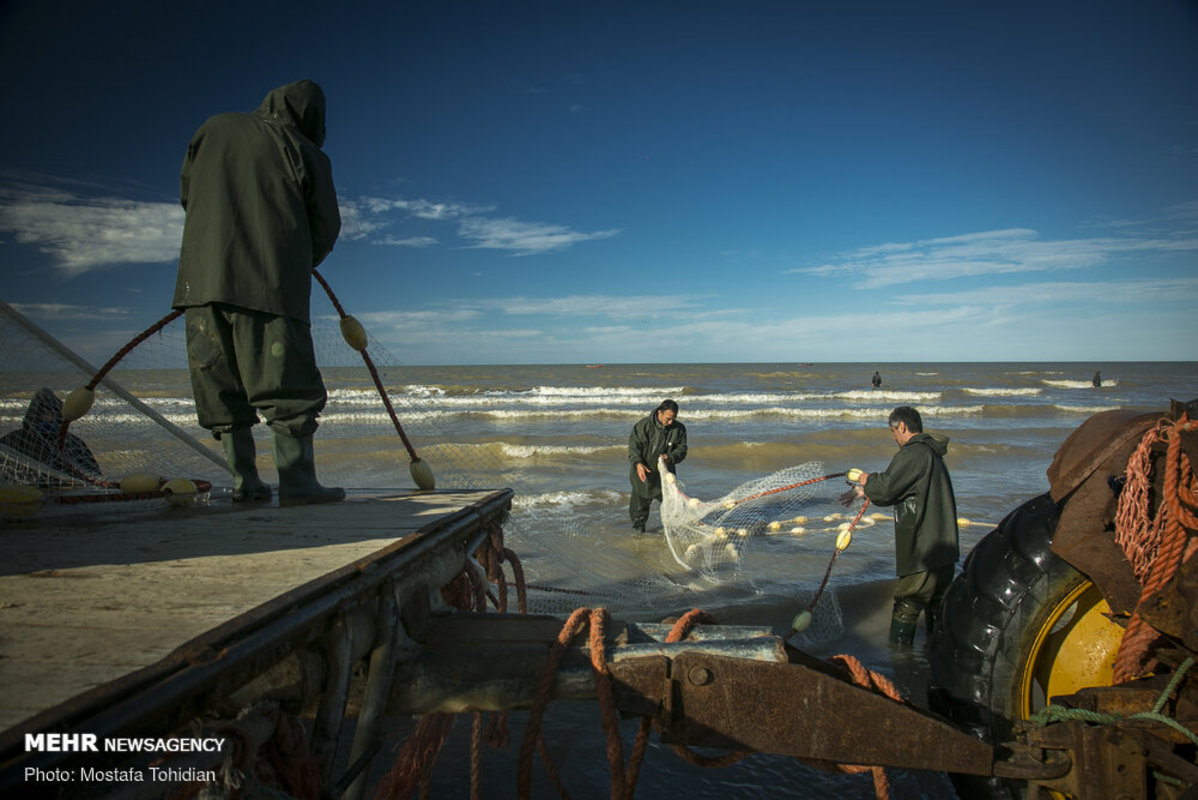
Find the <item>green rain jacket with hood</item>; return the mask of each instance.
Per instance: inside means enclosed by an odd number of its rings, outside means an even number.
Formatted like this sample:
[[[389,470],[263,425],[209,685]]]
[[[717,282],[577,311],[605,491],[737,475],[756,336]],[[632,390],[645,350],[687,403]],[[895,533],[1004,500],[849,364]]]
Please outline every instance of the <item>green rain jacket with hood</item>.
[[[658,455],[667,454],[670,458],[666,468],[674,473],[676,465],[685,459],[687,452],[687,434],[685,425],[677,421],[667,428],[659,422],[656,411],[636,423],[629,437],[628,458],[633,474],[638,463],[643,463],[655,474],[658,468]]]
[[[870,474],[864,487],[865,494],[871,502],[881,506],[895,506],[895,529],[896,572],[899,577],[955,564],[959,556],[959,541],[955,497],[949,474],[943,462],[949,440],[945,436],[920,433],[915,435],[901,447],[885,471]]]
[[[318,84],[305,80],[273,89],[255,111],[222,113],[209,118],[190,140],[181,173],[180,196],[186,215],[173,308],[187,308],[216,302],[308,322],[311,290],[311,271],[331,251],[341,227],[330,161],[320,148],[325,137],[325,97]]]

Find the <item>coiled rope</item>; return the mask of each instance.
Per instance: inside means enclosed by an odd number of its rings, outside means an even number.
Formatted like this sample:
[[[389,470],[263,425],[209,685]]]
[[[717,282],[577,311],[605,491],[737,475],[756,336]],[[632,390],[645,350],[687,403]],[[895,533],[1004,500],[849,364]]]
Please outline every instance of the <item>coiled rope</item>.
[[[1162,588],[1173,578],[1184,559],[1198,525],[1198,495],[1193,466],[1181,448],[1181,432],[1194,430],[1196,426],[1184,413],[1178,421],[1163,419],[1145,433],[1127,465],[1125,485],[1120,493],[1115,522],[1117,543],[1121,545],[1142,588],[1139,605]],[[1140,616],[1137,608],[1127,626],[1114,662],[1114,683],[1119,684],[1147,674],[1156,666],[1156,660],[1149,657],[1149,650],[1160,634]],[[1166,444],[1163,483],[1163,498],[1153,514],[1149,506],[1154,446]]]

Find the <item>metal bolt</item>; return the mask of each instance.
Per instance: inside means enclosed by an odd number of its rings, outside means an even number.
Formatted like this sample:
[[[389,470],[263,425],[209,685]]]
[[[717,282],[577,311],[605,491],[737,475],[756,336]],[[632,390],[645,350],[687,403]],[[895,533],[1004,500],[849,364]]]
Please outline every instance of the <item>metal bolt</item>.
[[[699,686],[703,686],[711,683],[713,676],[710,670],[705,667],[697,666],[691,668],[688,673],[688,680],[694,685]]]

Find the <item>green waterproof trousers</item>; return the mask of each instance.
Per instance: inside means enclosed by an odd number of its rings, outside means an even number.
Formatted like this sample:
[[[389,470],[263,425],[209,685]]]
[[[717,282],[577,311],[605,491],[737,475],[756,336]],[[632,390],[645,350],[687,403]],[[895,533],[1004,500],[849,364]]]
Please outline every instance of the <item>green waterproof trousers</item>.
[[[927,632],[929,636],[936,627],[941,601],[953,579],[955,569],[952,564],[927,571],[914,573],[899,578],[894,590],[894,603],[890,636],[890,643],[906,647],[912,644],[917,623],[921,613],[925,615]]]
[[[631,488],[629,508],[630,519],[634,528],[643,531],[649,516],[651,501],[656,500],[660,502],[662,498],[661,478],[657,472],[650,473],[645,481],[640,481],[635,465],[630,469],[630,480]]]
[[[318,426],[317,418],[328,397],[316,361],[308,322],[215,303],[186,309],[185,316],[190,375],[200,426],[218,433],[254,426],[261,417],[276,433],[296,439],[312,435]]]

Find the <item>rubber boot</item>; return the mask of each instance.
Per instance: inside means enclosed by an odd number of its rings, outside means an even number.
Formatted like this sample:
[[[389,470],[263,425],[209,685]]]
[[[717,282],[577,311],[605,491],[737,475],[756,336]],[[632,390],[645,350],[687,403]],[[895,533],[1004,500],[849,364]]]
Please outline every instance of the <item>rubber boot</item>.
[[[341,501],[345,496],[344,489],[323,486],[316,480],[312,436],[293,438],[272,431],[273,456],[279,476],[279,506],[287,506]]]
[[[908,648],[912,647],[916,630],[916,623],[908,622],[892,617],[889,638],[889,643],[893,646],[903,648]]]
[[[891,645],[899,647],[912,647],[918,620],[922,610],[918,603],[906,598],[902,598],[895,601],[892,617],[889,639]]]
[[[233,478],[233,502],[259,502],[271,500],[271,488],[260,480],[256,467],[256,450],[252,431],[248,428],[239,428],[223,433],[220,438],[228,466]]]

